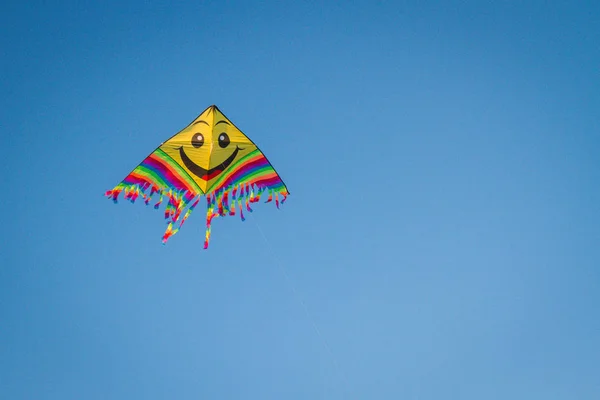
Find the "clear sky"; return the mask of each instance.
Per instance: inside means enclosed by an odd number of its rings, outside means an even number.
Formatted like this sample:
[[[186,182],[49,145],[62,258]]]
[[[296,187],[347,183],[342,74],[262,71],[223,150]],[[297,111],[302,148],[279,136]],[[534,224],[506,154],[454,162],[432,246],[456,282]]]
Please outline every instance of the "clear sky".
[[[600,398],[600,10],[598,1],[456,1],[251,2],[241,1],[77,2],[11,1],[0,12],[0,128],[3,144],[0,267],[0,399],[243,399],[272,400],[329,399],[591,400]],[[244,223],[237,217],[214,220],[210,250],[203,251],[204,208],[201,204],[165,247],[160,240],[165,227],[162,213],[140,204],[113,203],[103,196],[156,146],[185,126],[210,104],[215,104],[262,148],[292,192],[282,210],[262,203]]]

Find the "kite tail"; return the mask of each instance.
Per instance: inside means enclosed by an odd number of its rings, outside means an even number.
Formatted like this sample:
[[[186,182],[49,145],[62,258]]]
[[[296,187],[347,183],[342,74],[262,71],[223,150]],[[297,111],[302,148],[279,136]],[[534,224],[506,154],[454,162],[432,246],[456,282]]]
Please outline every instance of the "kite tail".
[[[187,219],[191,213],[200,201],[200,197],[199,196],[196,200],[190,207],[186,212],[180,224],[179,228],[181,228],[181,227]]]
[[[249,212],[253,212],[253,211],[250,206],[250,204],[252,201],[253,196],[252,191],[251,193],[249,189],[246,193],[245,200],[245,206],[247,211]]]
[[[211,229],[212,219],[218,216],[220,214],[214,211],[215,207],[215,196],[206,195],[207,203],[206,227],[206,229],[204,246],[204,250],[208,248],[211,234]]]
[[[108,190],[105,194],[105,196],[109,198],[116,204],[118,203],[118,197],[123,190],[123,186],[119,185],[118,186],[111,190]]]
[[[166,244],[169,238],[178,232],[179,228],[173,229],[173,223],[171,222],[169,222],[166,230],[163,236],[162,240],[163,244]]]
[[[217,201],[218,210],[218,214],[221,216],[224,216],[225,214],[223,200],[222,194],[221,196],[218,196]]]
[[[238,197],[238,205],[240,213],[240,217],[242,221],[245,221],[245,218],[243,213],[242,202],[242,196]]]
[[[220,215],[224,216],[231,213],[230,212],[229,198],[228,200],[229,192],[224,190],[222,202],[223,206],[223,213]]]
[[[236,212],[236,201],[237,187],[234,187],[232,191],[231,203],[229,215],[232,216],[234,216]],[[227,190],[226,193],[228,192]]]
[[[268,199],[264,202],[266,203],[270,203],[273,199],[273,191],[271,190],[269,190],[269,194]]]

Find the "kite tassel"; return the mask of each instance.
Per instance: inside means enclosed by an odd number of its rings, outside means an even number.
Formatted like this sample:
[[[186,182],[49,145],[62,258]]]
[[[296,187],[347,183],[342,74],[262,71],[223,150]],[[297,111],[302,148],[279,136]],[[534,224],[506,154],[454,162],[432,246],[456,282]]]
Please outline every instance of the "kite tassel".
[[[207,206],[206,225],[205,240],[204,245],[204,249],[208,249],[211,232],[211,229],[212,219],[218,215],[219,214],[214,212],[214,208],[213,201],[211,201],[211,197],[212,196],[208,195],[206,196],[207,200]]]
[[[162,242],[164,243],[162,244],[166,244],[169,238],[178,232],[178,227],[177,229],[173,229],[173,224],[174,223],[170,222],[163,236]]]
[[[162,203],[163,199],[163,193],[161,190],[158,202],[154,205],[154,209],[158,209]]]
[[[245,221],[245,217],[244,217],[242,205],[242,200],[240,196],[238,199],[238,205],[240,213],[241,220],[244,221]]]
[[[224,216],[231,213],[228,196],[229,196],[229,192],[227,190],[225,191],[224,191],[222,200],[223,208],[223,212],[222,216]]]
[[[118,197],[120,194],[122,190],[120,189],[116,189],[116,188],[106,192],[105,195],[106,196],[112,200],[114,204],[117,204],[118,202]]]
[[[234,216],[236,213],[236,199],[237,201],[236,195],[237,191],[237,187],[234,187],[232,193],[231,204],[229,216]]]

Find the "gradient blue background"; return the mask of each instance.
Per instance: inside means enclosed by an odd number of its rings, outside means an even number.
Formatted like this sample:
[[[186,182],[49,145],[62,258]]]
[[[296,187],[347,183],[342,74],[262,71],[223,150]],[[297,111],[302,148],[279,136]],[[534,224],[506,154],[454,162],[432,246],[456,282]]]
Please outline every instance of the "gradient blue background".
[[[306,2],[77,2],[29,2],[4,3],[0,16],[0,127],[2,134],[2,224],[0,260],[0,399],[535,399],[600,399],[600,6],[593,1],[464,2]],[[243,224],[238,217],[215,220],[210,250],[203,252],[204,206],[200,206],[166,247],[159,242],[165,226],[161,213],[141,204],[113,204],[102,196],[163,140],[175,133],[211,104],[216,104],[262,148],[293,193],[281,211],[263,204]]]

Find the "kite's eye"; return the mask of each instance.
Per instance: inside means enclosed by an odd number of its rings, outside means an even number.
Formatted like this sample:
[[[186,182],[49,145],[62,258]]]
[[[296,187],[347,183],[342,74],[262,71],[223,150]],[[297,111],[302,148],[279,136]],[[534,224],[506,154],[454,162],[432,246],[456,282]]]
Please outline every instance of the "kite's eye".
[[[225,133],[221,133],[219,136],[218,140],[220,148],[225,148],[230,144],[230,140],[228,135]]]
[[[192,138],[191,143],[193,147],[197,148],[201,147],[204,143],[204,138],[202,134],[200,133],[196,133]]]

